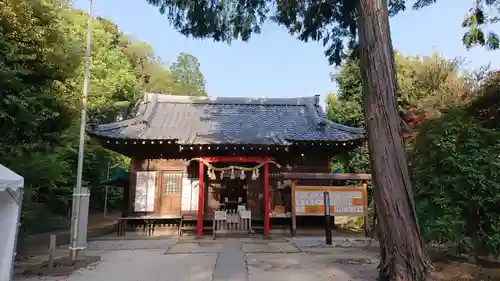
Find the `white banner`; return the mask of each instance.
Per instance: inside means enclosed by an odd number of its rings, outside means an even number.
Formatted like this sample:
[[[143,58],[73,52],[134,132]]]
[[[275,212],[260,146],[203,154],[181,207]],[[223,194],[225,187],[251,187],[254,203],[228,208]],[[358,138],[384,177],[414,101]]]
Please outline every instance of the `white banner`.
[[[136,174],[136,185],[134,207],[134,212],[153,212],[155,205],[156,183],[156,177],[157,175],[156,171],[137,171]]]
[[[198,209],[198,203],[199,185],[199,181],[197,180],[187,178],[183,178],[182,183],[182,193],[181,210],[184,211],[197,211]]]

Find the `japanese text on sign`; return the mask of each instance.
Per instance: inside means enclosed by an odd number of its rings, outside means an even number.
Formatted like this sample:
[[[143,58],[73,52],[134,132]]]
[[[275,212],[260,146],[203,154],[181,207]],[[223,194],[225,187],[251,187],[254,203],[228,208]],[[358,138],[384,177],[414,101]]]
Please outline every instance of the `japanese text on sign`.
[[[315,216],[324,215],[324,197],[323,192],[327,191],[329,194],[330,202],[330,213],[332,216],[351,215],[362,215],[367,211],[366,190],[364,186],[330,187],[295,186],[294,191],[294,210],[297,215],[302,215]]]

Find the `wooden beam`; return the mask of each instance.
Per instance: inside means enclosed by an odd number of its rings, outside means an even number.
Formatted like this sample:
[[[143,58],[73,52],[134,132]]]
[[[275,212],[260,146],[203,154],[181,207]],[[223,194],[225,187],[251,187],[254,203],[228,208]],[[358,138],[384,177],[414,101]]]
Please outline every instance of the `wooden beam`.
[[[284,179],[297,180],[306,179],[311,180],[309,179],[328,180],[371,180],[371,174],[367,174],[345,173],[292,173],[286,172],[282,174]]]
[[[199,177],[198,204],[197,225],[196,237],[202,237],[203,223],[204,200],[204,171],[205,167],[203,163],[199,161]]]
[[[272,158],[266,157],[254,157],[234,156],[221,156],[217,157],[210,157],[202,158],[206,161],[210,163],[219,163],[223,162],[230,163],[260,163],[272,160]]]

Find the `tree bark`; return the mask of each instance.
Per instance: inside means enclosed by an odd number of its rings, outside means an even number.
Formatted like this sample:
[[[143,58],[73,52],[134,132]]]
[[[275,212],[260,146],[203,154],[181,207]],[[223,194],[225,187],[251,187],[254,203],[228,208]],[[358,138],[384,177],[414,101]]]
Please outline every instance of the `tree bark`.
[[[403,143],[401,121],[398,111],[396,95],[397,84],[393,49],[390,34],[387,0],[359,0],[358,13],[358,23],[360,50],[361,73],[363,84],[364,110],[374,187],[374,197],[379,227],[379,237],[381,254],[380,273],[380,280],[401,281],[421,281],[430,279],[430,273],[432,266],[424,250],[424,246],[418,226],[414,200]]]

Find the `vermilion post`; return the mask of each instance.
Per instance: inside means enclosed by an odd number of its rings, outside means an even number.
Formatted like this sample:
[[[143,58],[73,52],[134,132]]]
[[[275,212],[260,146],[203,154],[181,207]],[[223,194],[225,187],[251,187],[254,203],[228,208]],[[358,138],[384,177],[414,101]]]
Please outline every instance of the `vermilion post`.
[[[199,189],[198,194],[199,192],[198,205],[198,209],[197,226],[197,230],[196,235],[201,238],[203,227],[203,222],[204,192],[204,165],[200,160],[199,165]]]
[[[265,237],[269,236],[270,232],[270,208],[269,187],[269,167],[267,162],[265,165],[264,163],[264,206],[265,204],[264,211],[264,233]]]

